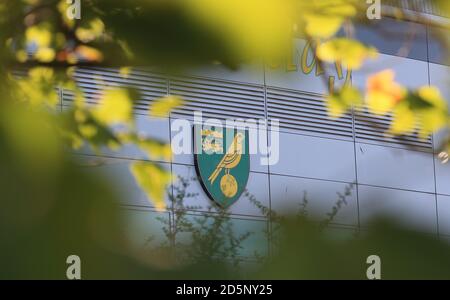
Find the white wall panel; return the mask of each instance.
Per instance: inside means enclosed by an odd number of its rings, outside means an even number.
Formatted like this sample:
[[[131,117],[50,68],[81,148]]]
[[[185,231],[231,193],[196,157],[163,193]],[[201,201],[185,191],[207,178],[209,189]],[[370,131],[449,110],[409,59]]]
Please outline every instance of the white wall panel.
[[[239,255],[249,258],[256,259],[255,255],[255,251],[260,255],[266,256],[268,253],[268,225],[267,221],[252,220],[240,219],[235,218],[231,219],[233,226],[233,228],[238,235],[243,235],[250,231],[250,235],[242,244],[242,248],[239,252]]]
[[[405,86],[411,88],[416,88],[428,84],[428,66],[426,62],[406,58],[383,54],[380,54],[378,59],[365,61],[366,62],[360,70],[353,71],[353,85],[365,90],[367,77],[374,73],[387,69],[392,69],[395,73],[395,80]]]
[[[450,67],[442,65],[430,63],[429,65],[430,75],[430,84],[438,87],[441,92],[443,96],[447,101],[450,106]],[[442,139],[446,137],[446,131],[442,131],[434,135],[434,146],[437,147],[441,144]]]
[[[438,215],[439,231],[440,234],[446,235],[450,236],[450,196],[446,196],[438,195],[437,198]]]
[[[136,128],[139,135],[154,139],[162,142],[168,144],[170,143],[169,122],[169,118],[156,118],[145,115],[135,114]],[[101,149],[105,154],[109,156],[123,158],[140,159],[149,160],[150,158],[141,150],[137,147],[129,144],[125,144],[124,146],[116,151],[112,151],[108,149]],[[159,158],[156,160],[168,162],[168,160],[163,158]]]
[[[308,215],[319,221],[328,219],[327,214],[333,211],[333,207],[336,205],[339,198],[338,193],[345,196],[346,188],[350,185],[343,183],[339,183],[327,181],[306,179],[286,176],[271,175],[270,180],[271,198],[272,208],[275,212],[283,214],[298,214],[298,213],[305,198],[307,200],[306,209]],[[358,216],[356,194],[356,186],[350,189],[351,194],[345,197],[346,204],[342,202],[341,206],[332,223],[357,226],[358,222]]]
[[[264,72],[263,63],[256,63],[252,64],[246,64],[240,67],[236,70],[232,70],[224,66],[219,64],[215,65],[205,66],[201,68],[192,69],[188,71],[186,71],[184,75],[191,76],[195,76],[211,78],[226,80],[256,84],[264,84]]]
[[[150,207],[154,207],[153,203],[149,201],[146,195],[138,186],[129,169],[130,164],[134,161],[123,159],[107,158],[77,155],[75,158],[80,161],[80,167],[94,174],[100,174],[111,181],[113,189],[115,190],[119,199],[122,204],[143,206]],[[170,165],[166,163],[161,163],[160,165],[168,171],[170,171]],[[168,195],[165,196],[167,205],[169,206]]]
[[[372,187],[359,185],[359,209],[361,225],[366,227],[375,216],[388,216],[394,218],[395,221],[400,222],[411,229],[422,232],[433,233],[437,233],[436,202],[435,195],[426,193],[412,192],[393,189]]]
[[[436,64],[430,64],[430,84],[438,87],[443,95],[450,105],[450,67],[445,66]],[[435,159],[436,173],[436,177],[437,193],[450,195],[450,163],[442,164],[438,158]],[[434,146],[437,151],[448,134],[448,130],[442,130],[434,135]]]
[[[437,193],[440,194],[450,195],[450,163],[447,163],[443,164],[437,157],[435,162],[436,172],[436,185]]]
[[[285,133],[280,133],[280,142],[279,146],[280,154],[278,163],[268,167],[270,172],[275,174],[288,175],[340,181],[351,182],[355,182],[355,169],[354,146],[353,142],[335,140]]]
[[[372,20],[364,24],[358,24],[355,29],[355,38],[364,43],[374,46],[382,53],[406,57],[419,60],[426,61],[427,59],[427,38],[426,27],[421,24],[399,20],[383,16],[383,18],[379,20]],[[415,1],[396,1],[406,3]],[[424,1],[416,1],[420,3]]]
[[[231,218],[227,221],[231,223],[232,232],[235,238],[250,233],[250,234],[241,244],[241,249],[238,249],[238,255],[246,258],[255,259],[255,251],[260,255],[267,255],[268,251],[268,240],[267,235],[268,225],[267,221],[257,220],[251,220],[239,218]],[[176,241],[185,244],[191,243],[191,232],[180,232],[176,237]],[[199,226],[196,219],[204,220],[204,216],[194,215],[187,214],[185,217],[187,221],[191,223],[197,228]],[[207,224],[212,224],[214,221],[214,216],[210,216],[208,219]],[[229,242],[225,239],[225,243]]]
[[[433,155],[429,153],[372,145],[364,144],[357,144],[356,150],[357,158],[358,182],[360,183],[381,186],[429,192],[434,192],[435,188],[433,166]]]
[[[169,226],[164,224],[159,218],[169,222],[170,214],[166,212],[158,212],[147,210],[141,208],[138,210],[134,208],[123,208],[122,212],[124,215],[124,223],[126,227],[124,229],[126,233],[126,241],[135,249],[139,251],[148,251],[156,248],[164,243],[168,243],[168,240],[163,231],[163,227],[169,228]]]

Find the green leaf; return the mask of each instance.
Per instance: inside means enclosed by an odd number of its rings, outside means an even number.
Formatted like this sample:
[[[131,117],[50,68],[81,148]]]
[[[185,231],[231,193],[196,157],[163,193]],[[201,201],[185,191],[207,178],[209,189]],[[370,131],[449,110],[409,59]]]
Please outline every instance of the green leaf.
[[[166,207],[164,198],[166,186],[171,183],[171,177],[170,173],[161,168],[161,167],[150,162],[137,162],[130,165],[130,170],[136,180],[138,184],[144,191],[149,199],[155,206],[158,210],[162,210]]]

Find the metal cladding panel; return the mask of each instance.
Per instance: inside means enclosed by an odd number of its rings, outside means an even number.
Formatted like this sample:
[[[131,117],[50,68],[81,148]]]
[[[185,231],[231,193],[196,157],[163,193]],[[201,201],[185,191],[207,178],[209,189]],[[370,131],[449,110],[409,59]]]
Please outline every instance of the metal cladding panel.
[[[164,244],[168,243],[169,239],[166,234],[163,228],[168,228],[171,224],[169,212],[158,212],[147,208],[130,206],[124,206],[122,217],[123,217],[125,226],[123,229],[126,233],[128,239],[127,242],[137,251],[144,253],[154,250],[154,247],[159,247]]]
[[[395,189],[383,188],[359,185],[358,191],[359,209],[360,222],[362,227],[368,226],[374,217],[379,216],[390,217],[397,222],[400,222],[412,230],[428,233],[437,233],[436,200],[435,195],[428,193],[423,193],[399,190]]]
[[[308,216],[313,218],[318,221],[330,220],[330,215],[333,211],[333,207],[337,207],[339,200],[339,195],[345,195],[348,189],[349,193],[345,198],[345,202],[340,202],[336,215],[332,218],[331,223],[344,225],[357,226],[358,222],[358,212],[357,205],[356,186],[344,183],[301,178],[288,176],[274,175],[270,175],[270,184],[271,202],[272,208],[275,212],[283,214],[297,214],[306,212]]]
[[[170,142],[170,120],[167,118],[157,118],[146,115],[136,114],[135,117],[135,124],[137,131],[141,136],[155,139],[161,142],[169,144]],[[114,151],[105,147],[101,149],[103,153],[108,156],[135,159],[149,160],[149,158],[144,151],[141,150],[136,146],[132,144],[125,144],[119,149]],[[159,159],[169,163],[169,160],[164,158]]]
[[[427,39],[426,26],[416,23],[399,20],[387,17],[384,17],[379,20],[372,20],[367,24],[361,24],[355,27],[355,38],[364,43],[375,47],[382,53],[415,59],[425,61],[427,61]],[[407,34],[412,31],[415,34]]]
[[[235,70],[230,69],[223,65],[219,64],[213,64],[187,70],[182,73],[184,74],[177,74],[181,76],[208,78],[228,81],[232,81],[240,83],[259,84],[264,84],[264,66],[262,62],[258,63],[254,63],[241,65]]]
[[[129,87],[138,89],[141,95],[141,99],[135,99],[135,108],[137,113],[145,113],[152,101],[156,99],[164,96],[168,93],[167,88],[168,84],[167,80],[164,76],[144,71],[134,70],[127,76],[122,75],[119,70],[115,69],[101,68],[77,68],[74,76],[78,85],[80,86],[89,104],[97,103],[102,94],[103,90],[118,87]],[[64,104],[69,105],[73,100],[73,92],[65,89],[63,97]]]
[[[443,98],[447,100],[449,108],[450,106],[450,67],[442,65],[429,63],[430,80],[430,84],[439,88],[439,89],[442,94]],[[444,130],[435,134],[434,135],[434,146],[437,150],[448,133],[448,132]]]
[[[233,217],[231,217],[226,220],[226,224],[222,224],[232,231],[235,237],[238,237],[244,235],[248,235],[248,238],[244,239],[237,249],[237,257],[246,259],[250,259],[254,261],[259,257],[268,255],[269,247],[269,238],[268,231],[269,225],[266,220],[255,220]],[[197,228],[201,226],[198,219],[206,221],[206,224],[211,224],[214,220],[214,215],[209,214],[206,220],[205,214],[201,217],[197,214],[187,214],[182,217],[186,221],[193,224]],[[192,242],[192,232],[181,231],[176,234],[175,242],[180,244]],[[177,222],[177,217],[175,214],[174,218],[174,222]],[[217,255],[221,255],[219,252]]]
[[[133,176],[130,171],[129,166],[134,161],[125,159],[97,157],[89,155],[75,155],[80,163],[80,168],[81,168],[92,175],[99,174],[103,177],[109,178],[114,183],[113,187],[115,190],[121,203],[119,204],[129,205],[133,205],[145,207],[154,207],[153,203],[149,201],[145,193],[138,186]],[[158,164],[168,172],[171,172],[170,164],[165,163]],[[170,205],[169,194],[165,193],[165,200],[167,205]]]
[[[192,119],[194,111],[201,111],[204,117],[210,118],[227,119],[265,119],[264,85],[260,85],[230,82],[226,81],[210,79],[181,77],[170,78],[170,94],[180,96],[185,101],[185,105],[172,111],[172,116],[185,116]]]
[[[352,76],[352,81],[354,86],[364,90],[366,87],[366,81],[369,75],[388,69],[392,69],[395,73],[395,80],[406,87],[414,89],[428,84],[428,63],[426,62],[384,54],[379,54],[378,58],[374,60],[370,60],[365,63],[361,69],[353,71]]]
[[[449,219],[450,213],[450,196],[437,195],[437,199],[438,215],[439,233],[445,235],[450,236],[450,217]]]
[[[443,95],[444,99],[447,99],[449,106],[450,104],[450,67],[434,64],[430,64],[430,84],[438,87]],[[436,181],[436,185],[437,193],[443,194],[450,195],[450,161],[444,164],[437,158],[435,159]],[[439,151],[441,146],[445,139],[450,133],[446,129],[434,134],[434,146],[437,152]]]
[[[436,27],[428,26],[428,54],[429,62],[439,64],[450,66],[450,59],[447,46],[449,41],[448,29]]]
[[[441,194],[450,195],[450,163],[448,162],[444,164],[437,158],[435,158],[436,182],[436,189],[438,194]]]
[[[279,119],[281,129],[290,132],[302,132],[308,134],[348,140],[353,140],[353,123],[351,115],[346,115],[341,118],[335,119],[328,116],[326,104],[322,96],[315,94],[305,92],[269,87],[267,90],[267,107],[269,119]]]
[[[356,153],[358,177],[358,182],[363,184],[404,189],[434,193],[435,191],[435,185],[433,165],[433,155],[429,153],[386,147],[376,145],[360,144],[356,144]]]
[[[383,0],[383,4],[385,5],[402,8],[416,12],[430,14],[439,16],[443,16],[450,17],[450,15],[440,7],[437,1],[425,0]]]
[[[351,183],[356,181],[355,168],[354,143],[347,141],[329,139],[288,133],[280,132],[279,139],[279,160],[276,164],[269,166],[269,170],[273,174],[297,176],[318,179],[331,180]]]

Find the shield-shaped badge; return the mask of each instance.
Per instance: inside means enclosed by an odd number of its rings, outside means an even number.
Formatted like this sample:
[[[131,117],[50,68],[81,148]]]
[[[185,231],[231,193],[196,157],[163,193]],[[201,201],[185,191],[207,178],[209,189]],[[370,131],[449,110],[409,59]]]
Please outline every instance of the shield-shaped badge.
[[[194,154],[196,171],[203,188],[210,198],[222,207],[227,208],[237,200],[245,189],[248,180],[250,168],[249,145],[249,135],[248,130],[243,130],[209,126],[207,128],[200,125],[194,125]]]

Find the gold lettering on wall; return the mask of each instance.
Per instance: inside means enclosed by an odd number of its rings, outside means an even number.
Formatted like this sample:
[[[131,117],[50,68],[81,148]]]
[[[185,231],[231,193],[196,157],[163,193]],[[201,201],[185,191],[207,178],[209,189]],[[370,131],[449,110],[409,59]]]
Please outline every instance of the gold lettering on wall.
[[[321,76],[325,74],[325,72],[322,67],[317,61],[311,42],[307,42],[304,47],[299,58],[298,63],[295,62],[294,52],[294,48],[296,53],[297,54],[301,53],[293,47],[289,49],[291,49],[286,62],[286,72],[295,72],[299,69],[306,75],[310,74],[315,67],[315,76]],[[334,63],[336,75],[337,76],[330,75],[328,79],[329,88],[329,92],[332,93],[335,87],[336,76],[340,80],[344,79],[344,70],[340,62]],[[345,80],[343,85],[351,84],[351,80],[352,70],[346,68]],[[271,69],[277,69],[281,66],[278,62],[273,62],[269,65]],[[300,64],[300,69],[298,65],[298,64]]]

